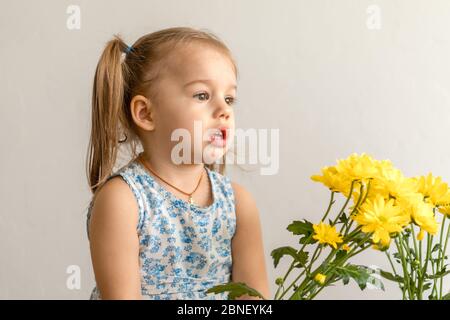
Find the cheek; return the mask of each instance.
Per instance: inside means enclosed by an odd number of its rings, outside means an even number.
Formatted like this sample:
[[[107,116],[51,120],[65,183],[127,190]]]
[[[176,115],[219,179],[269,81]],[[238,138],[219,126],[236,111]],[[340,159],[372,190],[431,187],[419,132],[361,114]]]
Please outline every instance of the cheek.
[[[234,130],[235,126],[235,120],[234,111],[232,111],[232,113],[230,115],[230,128],[231,126]]]
[[[190,123],[193,122],[192,118],[193,118],[189,111],[188,107],[184,105],[180,105],[179,103],[175,105],[167,105],[162,108],[161,112],[158,113],[158,117],[160,121],[162,127],[166,130],[171,130],[179,128],[183,128],[190,129]]]
[[[196,134],[200,133],[200,139],[201,137],[201,131],[205,129],[204,122],[201,117],[193,117],[186,113],[182,114],[173,115],[173,116],[165,121],[165,128],[164,126],[165,133],[164,135],[170,139],[170,138],[175,131],[182,129],[177,135],[182,134],[180,135],[185,135],[187,130],[190,137],[192,144]]]

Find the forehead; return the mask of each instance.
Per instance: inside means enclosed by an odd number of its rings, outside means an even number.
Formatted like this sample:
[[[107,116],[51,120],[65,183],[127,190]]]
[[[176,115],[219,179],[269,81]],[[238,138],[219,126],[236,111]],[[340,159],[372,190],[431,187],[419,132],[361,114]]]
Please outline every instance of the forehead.
[[[233,64],[229,57],[224,53],[210,45],[204,44],[196,43],[194,44],[188,44],[183,46],[168,58],[167,65],[167,76],[183,83],[199,79],[210,79],[221,83],[230,84],[235,84],[236,78]]]

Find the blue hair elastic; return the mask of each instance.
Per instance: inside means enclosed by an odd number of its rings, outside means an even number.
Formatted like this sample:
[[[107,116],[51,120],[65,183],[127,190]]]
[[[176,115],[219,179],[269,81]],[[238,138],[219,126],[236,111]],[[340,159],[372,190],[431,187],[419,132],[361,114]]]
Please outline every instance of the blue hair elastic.
[[[127,47],[125,51],[126,55],[127,54],[134,49],[133,48],[132,46],[128,46],[127,44]]]

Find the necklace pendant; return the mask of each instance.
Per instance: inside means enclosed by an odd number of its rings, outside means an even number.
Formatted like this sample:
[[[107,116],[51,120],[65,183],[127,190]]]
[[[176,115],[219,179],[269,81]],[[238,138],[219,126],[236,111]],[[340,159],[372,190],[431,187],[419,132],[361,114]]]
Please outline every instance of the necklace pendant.
[[[191,204],[194,204],[194,200],[193,200],[192,196],[189,196],[188,202]]]

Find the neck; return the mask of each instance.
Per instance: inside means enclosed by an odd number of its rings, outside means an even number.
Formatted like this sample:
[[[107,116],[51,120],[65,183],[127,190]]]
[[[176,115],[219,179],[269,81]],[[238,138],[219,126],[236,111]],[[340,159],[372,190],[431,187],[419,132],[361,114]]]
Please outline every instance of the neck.
[[[174,164],[171,159],[163,156],[155,152],[147,152],[145,151],[140,154],[141,159],[157,174],[162,178],[167,181],[183,190],[192,190],[197,185],[198,181],[204,170],[204,163],[196,164]]]

